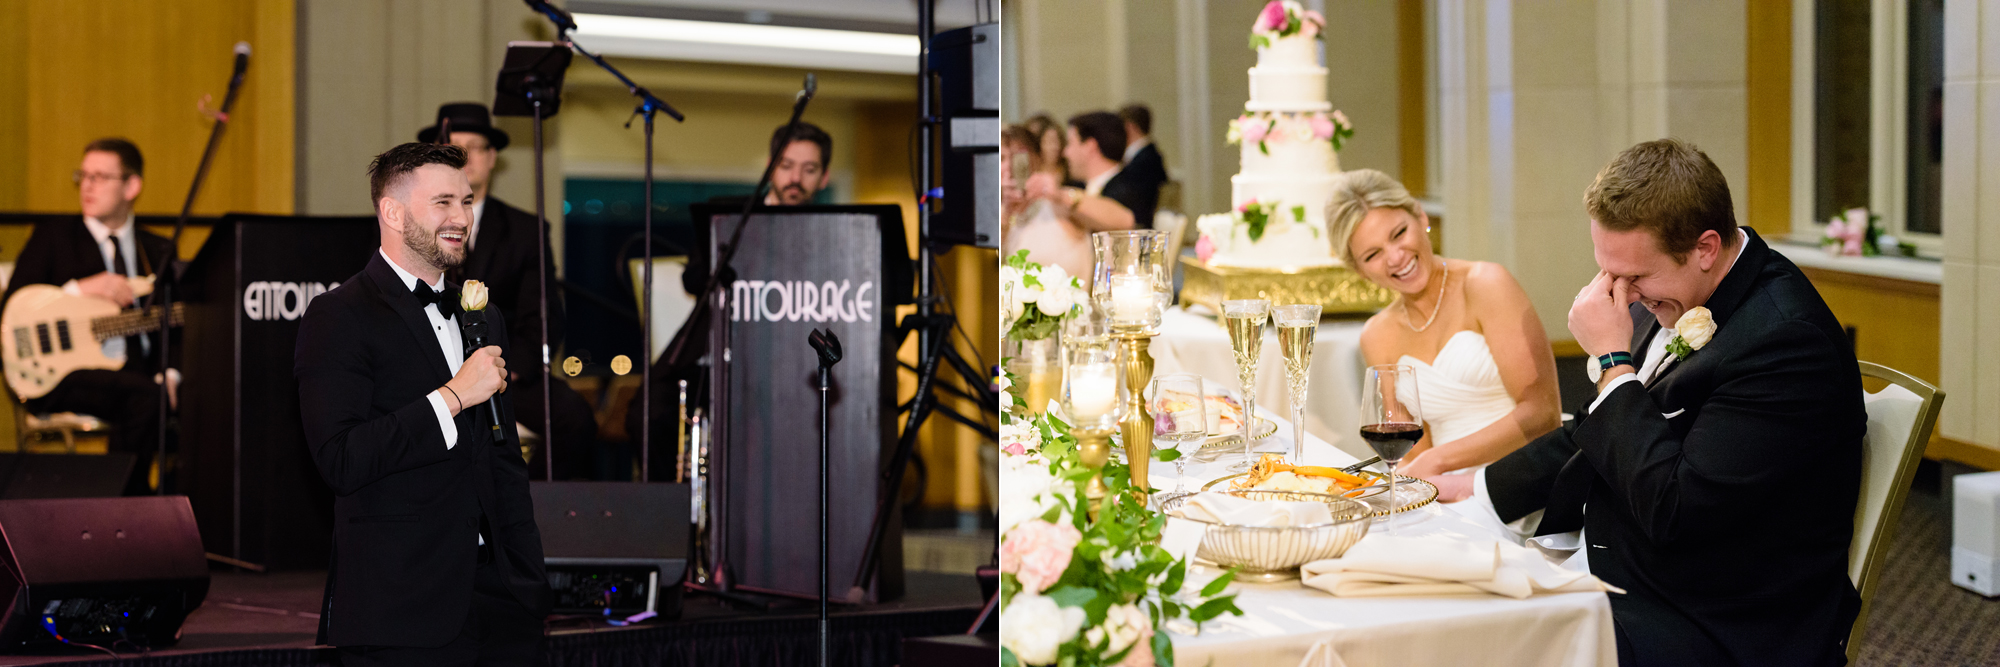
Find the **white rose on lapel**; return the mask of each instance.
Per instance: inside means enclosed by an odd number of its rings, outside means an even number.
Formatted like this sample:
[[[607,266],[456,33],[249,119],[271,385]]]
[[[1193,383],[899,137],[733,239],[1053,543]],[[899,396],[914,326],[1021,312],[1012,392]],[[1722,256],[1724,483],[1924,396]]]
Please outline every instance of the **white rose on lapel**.
[[[1711,339],[1717,328],[1710,311],[1704,307],[1697,307],[1684,313],[1674,326],[1674,336],[1669,342],[1667,350],[1681,360],[1685,360],[1693,352],[1703,348]]]
[[[488,303],[488,291],[486,286],[478,280],[466,280],[461,288],[460,304],[463,310],[470,311],[482,310]]]

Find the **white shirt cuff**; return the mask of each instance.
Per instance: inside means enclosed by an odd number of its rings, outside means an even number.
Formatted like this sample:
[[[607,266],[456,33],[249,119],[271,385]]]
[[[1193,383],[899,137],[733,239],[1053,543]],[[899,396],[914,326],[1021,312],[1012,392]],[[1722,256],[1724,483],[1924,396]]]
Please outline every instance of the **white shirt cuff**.
[[[1613,379],[1599,392],[1598,397],[1590,404],[1589,412],[1594,413],[1599,405],[1606,397],[1620,386],[1626,383],[1637,381],[1638,377],[1637,372],[1625,374]]]
[[[81,296],[80,286],[77,280],[71,279],[63,284],[61,288],[64,293],[70,296]]]
[[[441,430],[448,449],[454,448],[458,438],[458,434],[441,390],[433,390],[427,397],[439,422]]]
[[[1518,544],[1535,535],[1545,510],[1536,510],[1525,516],[1512,522],[1502,522],[1493,503],[1485,479],[1486,468],[1482,467],[1474,473],[1473,495],[1468,499],[1494,524],[1502,526],[1512,532],[1514,541]]]

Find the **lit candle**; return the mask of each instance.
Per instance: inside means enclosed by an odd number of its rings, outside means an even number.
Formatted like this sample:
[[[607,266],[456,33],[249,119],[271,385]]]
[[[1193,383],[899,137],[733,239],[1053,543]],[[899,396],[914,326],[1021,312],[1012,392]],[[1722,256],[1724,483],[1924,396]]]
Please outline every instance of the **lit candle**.
[[[1071,417],[1079,422],[1095,422],[1111,412],[1117,400],[1116,368],[1110,364],[1086,364],[1071,367],[1068,372],[1069,394]]]
[[[1151,277],[1144,275],[1118,275],[1111,278],[1110,288],[1113,318],[1124,323],[1144,323],[1149,317],[1155,302],[1155,296]]]

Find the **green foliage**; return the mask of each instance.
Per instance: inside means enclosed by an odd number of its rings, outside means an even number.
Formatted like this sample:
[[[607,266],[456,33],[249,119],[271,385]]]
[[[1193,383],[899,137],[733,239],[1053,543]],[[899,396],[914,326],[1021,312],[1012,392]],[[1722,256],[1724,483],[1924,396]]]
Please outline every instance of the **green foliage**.
[[[1667,346],[1666,350],[1680,360],[1685,360],[1693,351],[1691,347],[1684,338],[1676,333],[1670,340]]]
[[[1019,318],[1010,324],[1003,337],[1015,340],[1038,340],[1048,338],[1056,332],[1063,319],[1076,311],[1075,305],[1062,316],[1051,316],[1043,312],[1037,304],[1027,304]],[[1028,287],[1047,289],[1035,273],[1042,265],[1027,260],[1028,251],[1023,249],[1007,257],[1004,262],[1005,266],[1021,271],[1022,284]],[[1080,283],[1076,277],[1071,277],[1072,287],[1080,287]]]
[[[1157,546],[1168,517],[1148,507],[1132,484],[1130,466],[1113,462],[1102,467],[1102,477],[1107,493],[1094,518],[1083,490],[1094,472],[1082,465],[1069,425],[1056,416],[1044,414],[1032,420],[1042,439],[1041,455],[1049,461],[1052,474],[1073,484],[1073,491],[1041,518],[1054,524],[1066,518],[1082,534],[1068,567],[1044,594],[1061,606],[1082,609],[1086,615],[1085,630],[1102,625],[1113,605],[1136,605],[1156,628],[1149,646],[1158,665],[1173,665],[1172,644],[1163,628],[1169,622],[1183,618],[1198,624],[1226,614],[1241,614],[1233,595],[1222,595],[1237,574],[1232,568],[1193,594],[1183,590],[1190,565]],[[1115,664],[1135,647],[1111,653],[1107,639],[1094,643],[1081,631],[1076,638],[1061,647],[1058,664],[1067,667],[1096,667]],[[1003,604],[1020,588],[1011,575],[1002,575]],[[1021,664],[1010,652],[1002,656],[1002,665]]]
[[[1240,218],[1247,226],[1247,236],[1253,242],[1260,240],[1268,224],[1275,205],[1258,202],[1253,202],[1245,205],[1240,211]]]

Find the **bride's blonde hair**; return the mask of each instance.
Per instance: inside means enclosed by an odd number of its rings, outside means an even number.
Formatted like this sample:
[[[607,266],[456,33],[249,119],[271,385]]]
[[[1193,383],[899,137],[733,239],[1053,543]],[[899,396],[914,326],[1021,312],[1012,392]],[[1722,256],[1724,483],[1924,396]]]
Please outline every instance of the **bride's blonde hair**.
[[[1414,218],[1421,219],[1421,205],[1402,184],[1381,171],[1370,169],[1359,169],[1343,172],[1337,181],[1333,195],[1325,211],[1325,218],[1334,255],[1350,268],[1356,265],[1350,246],[1351,234],[1371,209],[1390,208],[1405,210]]]

